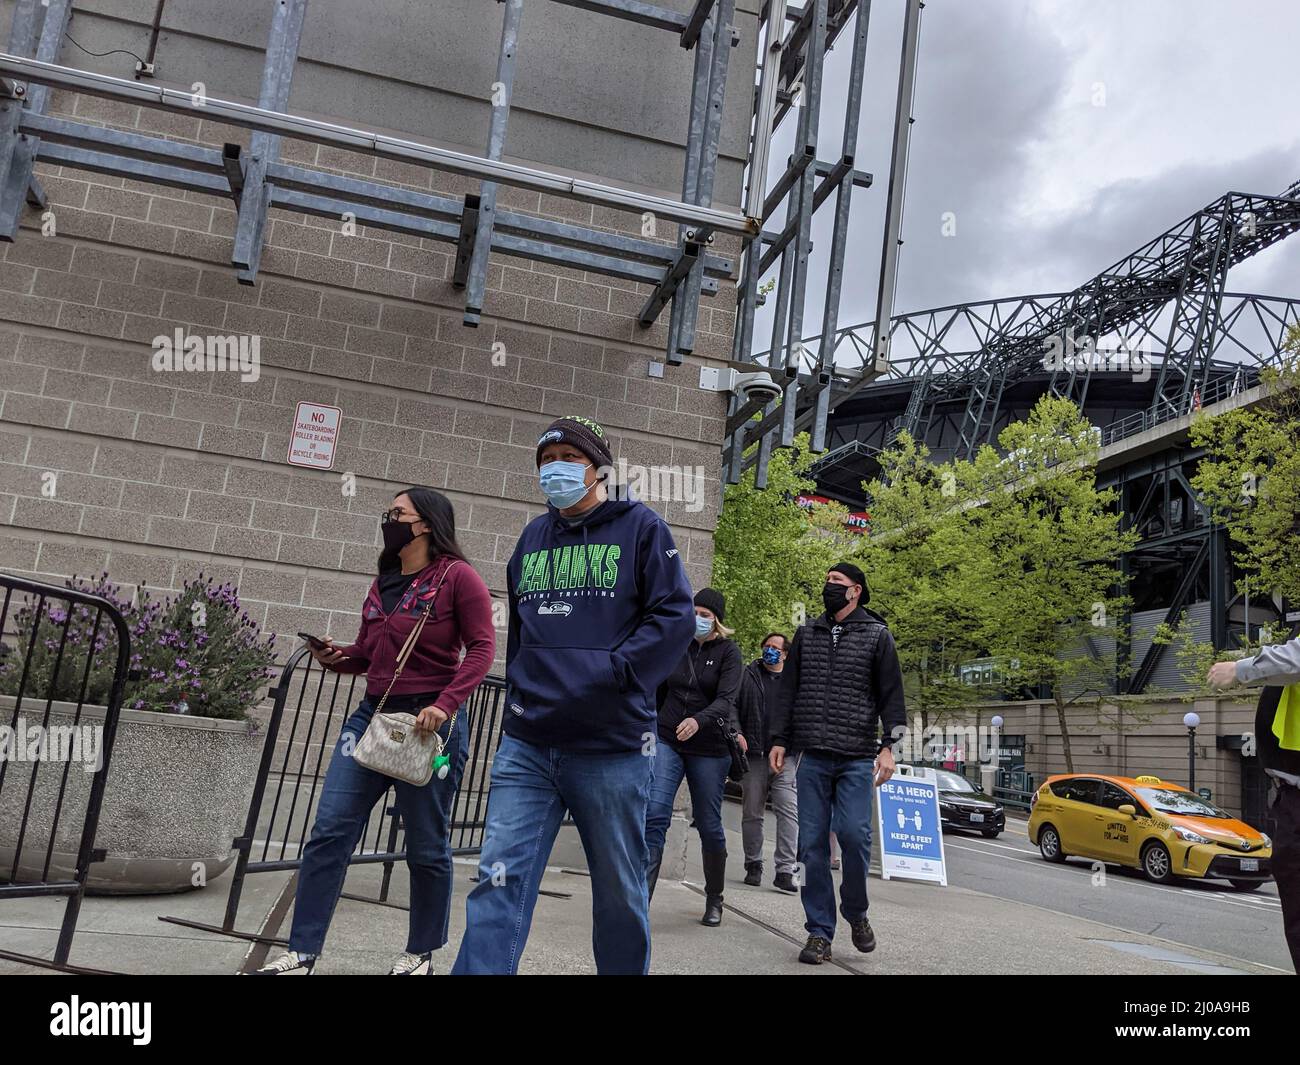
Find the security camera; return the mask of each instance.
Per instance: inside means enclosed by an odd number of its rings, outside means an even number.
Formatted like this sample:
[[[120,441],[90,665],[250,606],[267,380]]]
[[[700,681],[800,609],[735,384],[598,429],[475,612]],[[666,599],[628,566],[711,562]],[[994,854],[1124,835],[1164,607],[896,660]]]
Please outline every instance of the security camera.
[[[743,373],[737,376],[734,388],[739,398],[744,402],[759,401],[765,403],[775,400],[782,394],[782,388],[770,375],[764,372]]]
[[[783,386],[766,371],[742,373],[734,368],[701,367],[699,387],[705,390],[723,392],[733,392],[742,402],[757,401],[763,403],[771,402],[782,394]]]

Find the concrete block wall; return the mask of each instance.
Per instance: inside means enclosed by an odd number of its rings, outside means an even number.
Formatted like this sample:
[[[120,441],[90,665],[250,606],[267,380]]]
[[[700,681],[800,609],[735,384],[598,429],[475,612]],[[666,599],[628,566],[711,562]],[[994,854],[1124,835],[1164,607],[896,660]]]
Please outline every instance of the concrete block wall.
[[[350,236],[337,221],[273,212],[257,285],[238,286],[229,262],[235,218],[232,201],[45,165],[37,167],[54,211],[55,234],[42,236],[42,217],[29,209],[19,240],[0,249],[0,570],[55,581],[104,571],[123,584],[168,591],[199,571],[236,583],[255,620],[278,634],[307,630],[351,639],[378,550],[378,515],[407,483],[443,489],[455,504],[462,546],[494,592],[503,594],[505,565],[521,527],[543,509],[535,478],[534,441],[550,419],[569,412],[600,420],[612,436],[615,456],[636,464],[702,467],[706,477],[703,509],[656,503],[671,523],[693,584],[708,583],[718,503],[725,397],[696,388],[700,365],[728,357],[735,315],[730,290],[702,302],[697,355],[658,379],[647,376],[649,363],[662,360],[667,320],[646,331],[635,323],[647,286],[493,255],[482,327],[461,325],[462,295],[449,284],[452,246],[363,228]],[[178,329],[197,335],[249,334],[260,337],[261,379],[246,384],[234,373],[161,373],[151,368],[152,339]],[[245,130],[56,91],[49,112],[210,146],[249,141]],[[302,165],[456,196],[475,183],[368,156],[286,141],[281,156]],[[339,406],[343,413],[336,463],[328,473],[286,464],[294,407],[302,400]],[[641,219],[538,194],[502,189],[502,205],[552,218],[639,234]],[[155,6],[117,0],[80,19],[79,42],[96,52],[132,40]],[[160,63],[172,38],[191,49],[216,9],[209,5],[170,3]],[[309,8],[312,41],[345,32],[358,8],[326,3]],[[439,55],[457,54],[458,24],[428,45],[430,71]],[[377,17],[367,39],[397,42],[396,25]],[[604,130],[605,149],[647,133]],[[473,145],[486,135],[486,108],[463,142]],[[596,48],[608,37],[568,40],[570,49]],[[61,61],[103,65],[65,47]],[[264,26],[241,30],[240,38],[265,42]],[[219,64],[208,79],[208,92],[222,93]],[[732,59],[736,69],[752,69],[742,46]],[[211,45],[219,59],[235,45],[220,39]],[[614,115],[630,123],[636,109],[619,106]],[[186,17],[196,20],[188,36],[174,29]],[[655,151],[666,160],[674,155],[666,139]],[[579,123],[552,113],[535,121]],[[495,37],[480,63],[494,63]],[[342,110],[335,119],[363,124]]]

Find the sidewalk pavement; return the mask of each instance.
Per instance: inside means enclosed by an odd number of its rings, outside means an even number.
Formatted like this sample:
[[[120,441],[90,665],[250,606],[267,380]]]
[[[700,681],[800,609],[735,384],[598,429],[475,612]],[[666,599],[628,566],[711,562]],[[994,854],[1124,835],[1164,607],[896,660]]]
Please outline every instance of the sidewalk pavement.
[[[796,959],[805,937],[800,899],[773,890],[770,832],[763,887],[745,887],[739,831],[728,830],[730,858],[723,925],[706,929],[698,923],[703,910],[698,835],[679,820],[671,838],[681,843],[685,880],[661,878],[652,904],[653,974],[706,974],[829,976],[857,974],[1113,974],[1264,973],[1259,966],[959,887],[870,879],[871,915],[879,946],[870,956],[854,951],[843,923],[834,941],[835,962],[821,966],[800,965]],[[72,963],[125,973],[233,974],[258,963],[262,954],[248,943],[157,920],[166,914],[219,925],[231,881],[226,874],[203,890],[182,895],[85,899],[74,945]],[[557,864],[547,871],[537,905],[522,974],[591,974],[591,887],[585,872]],[[407,879],[400,865],[394,872],[388,905],[341,899],[317,974],[384,974],[405,941]],[[53,900],[21,899],[0,903],[0,948],[50,956],[63,908]],[[261,873],[246,878],[238,925],[242,931],[260,931],[270,913],[288,911],[290,873]],[[449,948],[435,955],[435,973],[449,971],[464,924],[465,902],[477,866],[471,858],[457,861]],[[345,890],[355,895],[377,898],[383,867],[365,864],[350,871]],[[0,960],[0,974],[46,971]],[[267,931],[287,935],[288,917]]]

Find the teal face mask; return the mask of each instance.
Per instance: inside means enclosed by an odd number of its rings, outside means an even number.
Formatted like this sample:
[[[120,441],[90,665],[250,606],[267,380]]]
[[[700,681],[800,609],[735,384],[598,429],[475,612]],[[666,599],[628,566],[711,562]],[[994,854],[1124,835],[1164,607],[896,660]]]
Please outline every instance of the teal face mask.
[[[714,620],[696,615],[696,638],[702,639],[708,636],[713,632]]]
[[[539,481],[540,489],[550,502],[560,509],[571,507],[584,498],[590,489],[585,483],[586,465],[580,463],[560,461],[554,461],[542,465],[539,470]]]

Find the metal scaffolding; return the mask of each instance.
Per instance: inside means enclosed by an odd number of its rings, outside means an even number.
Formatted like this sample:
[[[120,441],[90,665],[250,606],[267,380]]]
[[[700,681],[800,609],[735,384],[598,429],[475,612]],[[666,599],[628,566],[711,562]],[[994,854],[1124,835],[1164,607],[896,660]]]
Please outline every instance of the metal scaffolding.
[[[1072,291],[964,303],[896,315],[890,318],[882,346],[878,322],[866,322],[802,339],[802,376],[810,377],[828,360],[833,366],[831,448],[856,440],[877,454],[905,431],[939,458],[969,458],[1045,393],[1073,400],[1080,408],[1105,406],[1095,389],[1103,385],[1114,399],[1121,372],[1102,358],[1046,359],[1050,343],[1068,338],[1122,339],[1142,351],[1149,379],[1124,386],[1115,405],[1123,413],[1097,421],[1105,445],[1187,414],[1197,403],[1207,404],[1255,385],[1263,368],[1280,362],[1289,330],[1300,320],[1300,298],[1226,291],[1228,269],[1300,230],[1300,181],[1275,196],[1229,192],[1152,239]],[[890,352],[885,374],[874,372],[880,346]],[[811,404],[801,404],[798,425],[815,416]],[[859,450],[844,453],[866,473]]]
[[[727,439],[723,462],[727,483],[738,483],[744,471],[754,466],[756,487],[764,488],[772,446],[790,446],[797,431],[810,429],[812,451],[824,451],[834,372],[833,351],[828,347],[810,359],[802,341],[813,215],[834,194],[835,202],[828,270],[824,290],[822,335],[836,335],[853,189],[871,187],[872,176],[855,168],[868,39],[870,0],[809,0],[802,9],[777,9],[782,17],[774,17],[770,1],[759,17],[764,36],[760,83],[755,98],[747,207],[765,223],[782,216],[781,230],[766,230],[746,247],[738,290],[738,317],[732,361],[742,369],[766,368],[781,387],[780,399],[749,398],[733,393],[726,426]],[[891,169],[877,304],[878,314],[887,322],[892,311],[913,90],[918,50],[921,0],[906,0]],[[852,24],[853,36],[840,155],[835,161],[817,159],[825,53]],[[767,153],[761,146],[770,140],[786,111],[798,106],[798,123],[793,151],[772,189],[766,193]],[[771,344],[761,356],[753,353],[754,320],[763,277],[775,267]],[[867,380],[887,372],[888,351],[882,346],[861,373]],[[783,33],[783,20],[793,24]]]
[[[764,486],[772,446],[790,446],[796,432],[809,427],[814,450],[824,450],[835,369],[830,346],[801,374],[808,351],[802,342],[813,214],[833,196],[835,204],[821,334],[836,335],[853,189],[870,188],[872,177],[855,166],[871,0],[807,0],[800,6],[769,0],[759,15],[760,52],[750,132],[744,210],[737,212],[712,206],[730,54],[738,39],[732,25],[737,0],[697,0],[682,14],[639,0],[555,0],[551,2],[663,30],[694,55],[681,199],[674,200],[503,161],[519,49],[523,46],[524,0],[505,0],[490,125],[483,157],[286,113],[308,0],[276,0],[257,106],[58,65],[55,61],[71,15],[71,0],[18,0],[6,54],[0,54],[0,240],[15,240],[24,202],[45,203],[32,166],[43,162],[231,198],[239,208],[232,263],[240,283],[255,283],[272,207],[456,244],[453,284],[465,293],[464,323],[476,327],[484,311],[488,261],[492,251],[652,285],[637,321],[647,329],[668,310],[667,362],[677,365],[694,350],[700,296],[716,297],[721,281],[737,276],[735,261],[710,250],[716,233],[742,239],[731,368],[767,371],[781,387],[777,400],[748,400],[733,390],[726,429],[725,471],[730,483],[755,464],[757,485]],[[44,112],[50,86],[252,129],[250,148],[228,143],[219,150],[47,116]],[[287,136],[480,179],[477,192],[457,199],[282,163],[279,144]],[[885,322],[891,314],[922,0],[905,0],[905,21],[877,314]],[[672,244],[499,209],[498,186],[515,186],[678,223]],[[844,126],[837,159],[817,158],[825,54],[845,32],[853,37]],[[790,111],[798,113],[794,152],[769,190],[767,178],[772,136]],[[771,344],[761,357],[753,353],[756,308],[774,300]],[[859,375],[865,381],[887,372],[887,349],[882,345]]]
[[[232,260],[239,282],[255,283],[272,207],[323,217],[351,218],[362,225],[457,245],[453,283],[465,292],[464,323],[476,327],[484,310],[489,254],[495,252],[583,270],[655,286],[639,318],[646,329],[671,307],[667,359],[678,364],[694,348],[700,295],[712,297],[734,272],[733,260],[709,251],[715,233],[736,235],[751,244],[761,228],[758,218],[712,206],[730,52],[738,41],[733,28],[736,0],[696,0],[688,13],[678,13],[641,0],[548,0],[574,8],[662,30],[695,56],[681,200],[645,194],[565,174],[503,161],[525,0],[503,0],[503,25],[485,156],[476,156],[419,142],[286,113],[308,0],[275,0],[257,106],[61,66],[55,62],[71,15],[71,0],[17,0],[6,53],[0,54],[0,240],[15,240],[24,202],[44,206],[45,198],[32,166],[43,162],[234,199],[239,211]],[[229,143],[221,151],[45,115],[50,87],[227,123],[254,131],[248,151]],[[478,192],[460,199],[412,191],[374,181],[333,175],[280,162],[280,143],[287,136],[480,179]],[[679,223],[675,245],[497,209],[498,186],[514,186]]]

